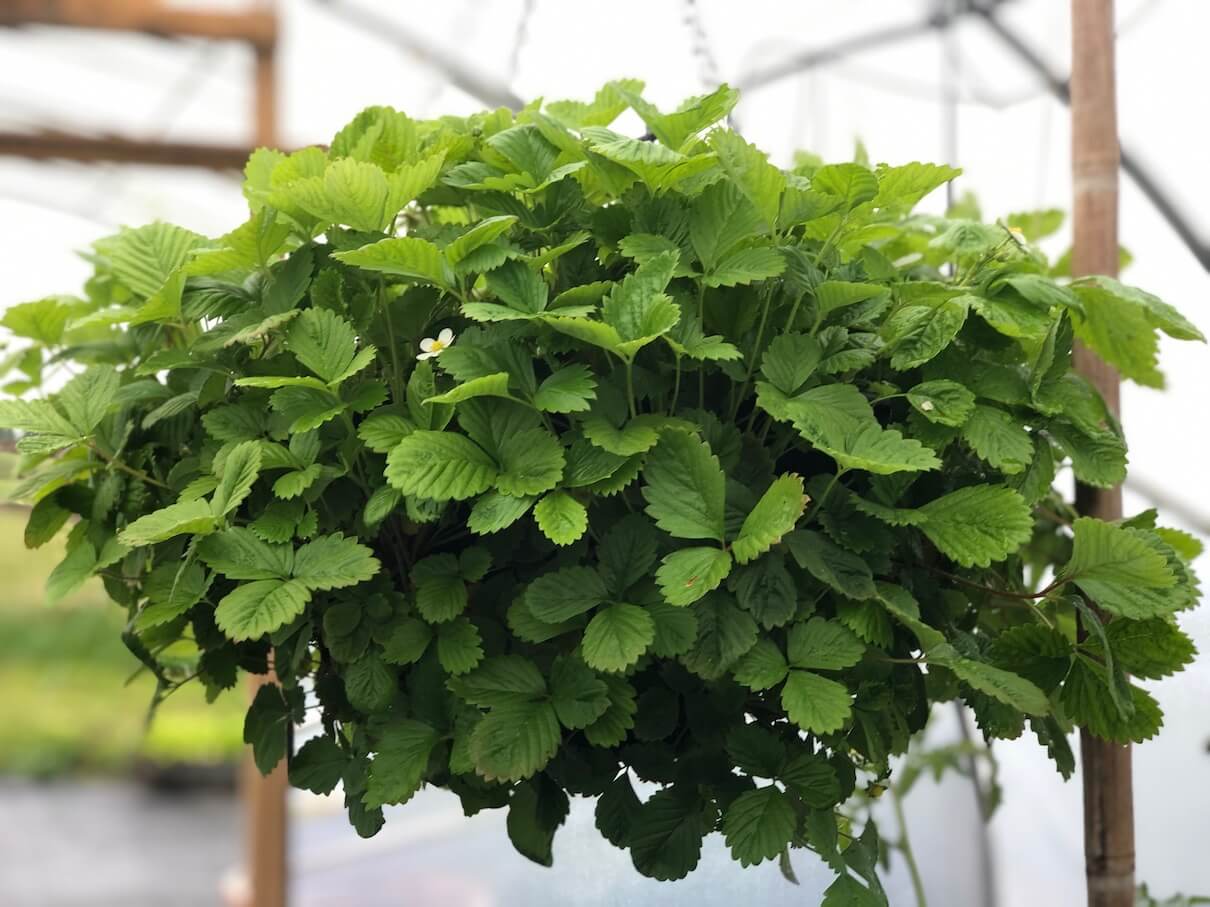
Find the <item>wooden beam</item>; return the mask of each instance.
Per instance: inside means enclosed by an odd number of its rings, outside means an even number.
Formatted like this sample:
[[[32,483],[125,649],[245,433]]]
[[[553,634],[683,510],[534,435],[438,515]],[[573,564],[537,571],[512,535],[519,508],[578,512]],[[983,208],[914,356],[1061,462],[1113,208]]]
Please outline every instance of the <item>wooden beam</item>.
[[[271,9],[249,9],[245,11],[210,11],[167,6],[159,0],[31,0],[4,0],[0,5],[0,26],[16,26],[32,24],[103,30],[141,32],[162,37],[241,41],[261,48],[274,46],[278,38],[277,17]]]
[[[1092,274],[1116,275],[1118,267],[1118,221],[1120,153],[1116,113],[1114,0],[1071,0],[1072,72],[1070,87],[1072,131],[1073,229],[1072,273],[1076,276]],[[1135,902],[1135,854],[1132,793],[1132,748],[1108,742],[1081,731],[1081,762],[1084,798],[1085,864],[1089,907],[1132,907]],[[1119,375],[1090,350],[1078,344],[1075,353],[1075,366],[1099,391],[1116,417],[1120,412]],[[1122,514],[1121,488],[1101,489],[1077,485],[1076,506],[1081,513],[1107,520],[1119,519]]]
[[[82,162],[106,161],[120,163],[193,167],[214,170],[242,170],[253,148],[248,146],[225,146],[179,142],[153,142],[139,141],[113,136],[84,136],[58,132],[45,131],[34,133],[0,132],[0,156],[16,156],[37,160],[66,160]],[[260,137],[258,120],[258,142]]]
[[[262,776],[254,763],[249,749],[244,758],[241,791],[245,814],[245,893],[248,899],[244,907],[286,907],[288,900],[288,865],[287,762],[284,758],[268,776]],[[277,681],[273,674],[250,677],[250,693],[253,698],[261,685]]]

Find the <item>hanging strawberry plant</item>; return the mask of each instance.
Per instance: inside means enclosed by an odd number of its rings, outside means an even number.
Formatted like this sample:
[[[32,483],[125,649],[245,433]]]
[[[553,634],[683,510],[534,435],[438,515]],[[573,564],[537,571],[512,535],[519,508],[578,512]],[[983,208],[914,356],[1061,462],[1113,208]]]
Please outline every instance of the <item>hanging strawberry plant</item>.
[[[262,771],[288,757],[293,783],[319,793],[342,786],[352,824],[366,836],[425,783],[453,790],[468,813],[506,807],[510,839],[526,857],[547,864],[571,796],[595,797],[598,828],[645,876],[677,880],[697,866],[703,837],[717,830],[744,866],[810,847],[836,870],[835,897],[882,904],[874,829],[856,837],[841,816],[856,788],[885,778],[937,701],[964,700],[988,739],[1034,734],[1066,776],[1075,768],[1066,735],[1076,726],[1113,741],[1146,740],[1162,723],[1154,698],[1131,680],[1179,671],[1194,651],[1172,615],[1195,604],[1194,540],[1145,514],[1114,524],[1081,516],[1051,487],[1061,470],[1097,487],[1122,482],[1127,452],[1119,426],[1070,362],[1076,337],[1139,383],[1158,386],[1157,331],[1196,340],[1200,332],[1157,297],[1108,279],[1062,280],[1032,244],[1041,220],[1022,219],[1023,230],[910,212],[958,171],[935,165],[804,164],[786,172],[720,122],[737,100],[728,87],[664,114],[640,97],[638,83],[611,83],[592,100],[422,122],[383,107],[365,110],[324,149],[255,152],[246,169],[247,222],[215,241],[159,222],[98,241],[86,293],[13,306],[2,323],[27,341],[7,364],[23,373],[0,408],[0,423],[20,430],[31,547],[71,524],[66,557],[48,581],[54,599],[96,575],[130,618],[124,639],[166,692],[195,678],[214,693],[235,683],[238,669],[277,672],[250,709],[245,731]],[[308,696],[316,702],[324,733],[287,753]],[[647,125],[643,141],[607,128],[627,108]],[[75,375],[54,394],[34,393],[62,367]]]

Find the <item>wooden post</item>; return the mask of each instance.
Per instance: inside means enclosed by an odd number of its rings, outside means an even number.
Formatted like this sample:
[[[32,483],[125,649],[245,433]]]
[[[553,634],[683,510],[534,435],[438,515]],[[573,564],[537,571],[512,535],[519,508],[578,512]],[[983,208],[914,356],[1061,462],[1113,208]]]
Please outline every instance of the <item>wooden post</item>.
[[[1118,180],[1120,155],[1116,117],[1114,29],[1114,0],[1072,0],[1072,67],[1071,92],[1073,201],[1073,275],[1101,274],[1116,275],[1118,268]],[[1134,844],[1131,748],[1103,741],[1081,731],[1081,749],[1084,808],[1086,875],[1089,907],[1131,907],[1134,903]],[[1098,389],[1115,415],[1120,412],[1119,381],[1117,373],[1088,349],[1078,346],[1075,352],[1075,367]],[[1079,512],[1111,521],[1122,516],[1121,488],[1099,489],[1077,485],[1076,500]]]
[[[250,750],[245,754],[241,780],[241,792],[245,816],[245,879],[246,907],[286,907],[288,900],[288,861],[287,768],[285,759],[267,776],[262,776],[254,763]],[[250,693],[253,698],[261,685],[276,681],[275,675],[271,674],[250,677]]]

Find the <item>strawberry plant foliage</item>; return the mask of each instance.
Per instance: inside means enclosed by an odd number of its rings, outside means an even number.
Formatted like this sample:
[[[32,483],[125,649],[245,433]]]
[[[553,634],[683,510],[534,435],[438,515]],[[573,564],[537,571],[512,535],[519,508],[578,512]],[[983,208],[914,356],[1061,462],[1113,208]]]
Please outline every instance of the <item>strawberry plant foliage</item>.
[[[571,796],[598,797],[597,826],[647,876],[678,879],[696,867],[704,835],[717,831],[744,866],[811,847],[839,872],[836,893],[882,902],[870,853],[846,861],[835,820],[858,781],[883,779],[937,700],[965,700],[989,737],[1034,733],[1066,772],[1065,733],[1078,726],[1116,742],[1151,737],[1162,719],[1150,694],[1127,678],[1170,675],[1194,654],[1172,616],[1197,602],[1193,540],[1142,515],[1113,525],[1078,515],[1051,487],[1060,467],[1097,486],[1121,481],[1127,457],[1120,426],[1070,363],[1076,337],[1138,382],[1157,385],[1156,333],[1201,340],[1198,330],[1157,297],[1108,279],[1063,280],[1023,237],[1003,227],[910,212],[957,171],[925,164],[778,167],[720,122],[737,98],[727,87],[666,114],[642,98],[638,82],[614,82],[592,99],[420,123],[386,107],[365,110],[324,149],[255,152],[246,169],[247,223],[213,240],[158,222],[97,242],[85,291],[10,307],[2,322],[15,337],[0,423],[20,431],[21,497],[33,504],[26,543],[37,547],[70,523],[66,558],[48,580],[55,599],[96,575],[131,618],[124,638],[165,691],[190,678],[217,693],[244,671],[277,670],[248,713],[247,735],[265,771],[286,756],[288,730],[313,695],[324,733],[288,757],[295,784],[324,792],[342,782],[351,821],[363,835],[382,827],[382,810],[429,784],[453,790],[468,811],[507,808],[509,835],[524,855],[547,864]],[[608,127],[629,106],[655,137],[637,141]],[[64,386],[49,384],[52,363],[75,373]]]

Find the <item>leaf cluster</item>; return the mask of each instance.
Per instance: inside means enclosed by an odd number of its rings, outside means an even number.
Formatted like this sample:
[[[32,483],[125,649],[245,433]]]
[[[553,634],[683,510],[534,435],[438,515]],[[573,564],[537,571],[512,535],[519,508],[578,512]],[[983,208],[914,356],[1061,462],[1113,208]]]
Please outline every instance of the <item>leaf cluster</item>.
[[[886,903],[877,879],[878,835],[843,835],[837,814],[859,784],[884,778],[938,701],[966,701],[988,740],[1034,733],[1066,775],[1074,768],[1065,735],[1076,726],[1115,742],[1150,738],[1162,721],[1153,697],[1129,679],[1168,676],[1194,655],[1172,616],[1197,602],[1193,539],[1155,525],[1153,513],[1111,524],[1079,515],[1051,488],[1060,468],[1095,487],[1120,483],[1127,467],[1123,433],[1097,392],[1071,368],[1077,338],[1140,383],[1158,385],[1156,332],[1201,340],[1199,331],[1159,298],[1108,279],[1065,280],[1030,242],[1053,218],[1024,218],[1032,233],[912,209],[958,172],[942,165],[803,164],[785,171],[721,122],[737,99],[726,86],[665,113],[642,98],[640,83],[612,82],[592,99],[422,122],[385,107],[365,110],[324,148],[255,152],[246,169],[247,222],[215,240],[161,222],[117,233],[92,249],[94,273],[82,293],[10,307],[2,322],[17,338],[0,424],[19,430],[32,547],[71,524],[66,557],[48,581],[55,599],[97,574],[129,616],[127,643],[166,690],[194,678],[216,694],[244,671],[277,673],[252,704],[245,732],[263,771],[279,763],[310,696],[324,730],[289,757],[292,782],[321,793],[342,785],[351,823],[366,836],[425,783],[453,790],[468,812],[506,807],[510,839],[525,856],[546,864],[572,796],[597,797],[597,826],[648,877],[678,879],[697,866],[704,836],[718,830],[744,866],[811,847],[837,871],[834,903]],[[627,108],[645,122],[651,141],[609,129]],[[51,394],[57,367],[75,375]]]

